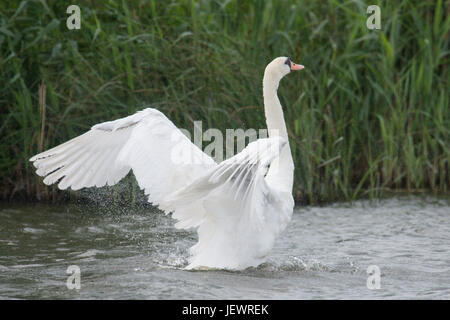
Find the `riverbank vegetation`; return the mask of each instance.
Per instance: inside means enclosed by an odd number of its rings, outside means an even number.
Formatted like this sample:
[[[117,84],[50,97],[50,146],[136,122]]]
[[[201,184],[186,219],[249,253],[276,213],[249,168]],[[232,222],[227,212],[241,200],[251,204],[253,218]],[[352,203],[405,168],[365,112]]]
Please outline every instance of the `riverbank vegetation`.
[[[7,199],[56,201],[81,195],[44,186],[28,161],[32,155],[79,135],[96,123],[123,117],[146,107],[155,107],[163,112],[178,126],[192,131],[193,121],[202,120],[204,130],[211,126],[224,132],[228,128],[265,128],[261,84],[265,65],[277,56],[286,55],[307,67],[302,72],[288,77],[280,84],[279,94],[285,113],[295,165],[295,193],[297,200],[312,203],[379,196],[388,190],[421,191],[444,194],[449,192],[450,127],[449,58],[450,3],[440,0],[418,1],[268,1],[191,1],[187,0],[153,1],[79,1],[81,12],[81,30],[67,30],[66,1],[24,1],[0,2],[0,198]],[[125,195],[135,200],[138,189],[132,177],[120,186],[107,188],[112,198]],[[366,6],[377,3],[381,9],[381,30],[368,30]]]

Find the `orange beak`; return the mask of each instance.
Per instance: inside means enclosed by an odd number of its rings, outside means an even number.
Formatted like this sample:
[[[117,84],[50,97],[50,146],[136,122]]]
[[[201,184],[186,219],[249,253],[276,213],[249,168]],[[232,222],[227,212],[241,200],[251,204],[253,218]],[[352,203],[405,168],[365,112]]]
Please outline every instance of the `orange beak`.
[[[290,60],[291,67],[290,65],[291,71],[297,70],[301,70],[305,68],[304,67],[303,65],[296,64],[291,61]]]

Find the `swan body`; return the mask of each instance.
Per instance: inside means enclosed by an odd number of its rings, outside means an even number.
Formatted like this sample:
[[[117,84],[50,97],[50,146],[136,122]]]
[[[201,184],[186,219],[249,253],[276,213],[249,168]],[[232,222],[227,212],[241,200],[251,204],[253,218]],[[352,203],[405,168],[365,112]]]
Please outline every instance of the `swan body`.
[[[197,147],[163,114],[156,109],[148,108],[124,118],[95,125],[86,133],[31,158],[37,174],[44,177],[44,183],[48,185],[58,182],[59,189],[71,188],[75,190],[87,187],[99,187],[116,184],[132,170],[140,187],[148,196],[148,200],[177,220],[175,227],[187,229],[196,227],[199,241],[189,250],[191,255],[187,269],[220,269],[239,270],[259,265],[271,250],[279,233],[284,230],[291,218],[294,204],[292,193],[294,168],[282,108],[277,96],[278,85],[281,79],[292,70],[301,70],[303,66],[294,64],[289,58],[280,57],[275,59],[266,67],[263,82],[264,105],[269,137],[252,142],[240,153],[220,163],[216,162]]]

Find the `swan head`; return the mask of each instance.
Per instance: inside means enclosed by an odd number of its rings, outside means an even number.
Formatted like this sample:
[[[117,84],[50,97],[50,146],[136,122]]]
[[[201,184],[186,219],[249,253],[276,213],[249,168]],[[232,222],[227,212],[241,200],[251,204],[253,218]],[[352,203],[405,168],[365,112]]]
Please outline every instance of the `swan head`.
[[[264,77],[265,79],[273,81],[277,83],[282,80],[281,79],[292,71],[304,69],[304,66],[295,63],[288,57],[277,57],[271,62],[267,65],[265,70]]]

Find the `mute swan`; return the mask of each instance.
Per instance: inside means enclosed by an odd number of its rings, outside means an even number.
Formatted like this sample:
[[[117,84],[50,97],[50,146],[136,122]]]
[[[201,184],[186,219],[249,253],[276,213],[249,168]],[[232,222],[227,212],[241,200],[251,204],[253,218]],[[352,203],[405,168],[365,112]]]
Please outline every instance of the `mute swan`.
[[[292,215],[294,203],[292,195],[294,165],[291,154],[282,108],[277,93],[280,80],[292,70],[302,70],[304,66],[293,63],[288,57],[278,57],[266,66],[263,81],[264,105],[269,137],[252,142],[240,153],[218,164],[190,141],[172,122],[156,109],[148,108],[124,118],[95,125],[87,132],[67,142],[34,156],[30,159],[37,169],[36,174],[45,176],[44,183],[49,185],[59,181],[58,188],[63,189],[70,187],[74,190],[86,187],[114,185],[132,170],[140,187],[145,190],[149,201],[167,213],[172,212],[178,228],[197,228],[198,241],[190,250],[191,255],[186,269],[218,269],[241,270],[261,263],[272,248],[278,234],[284,230]],[[174,154],[176,148],[189,152],[191,161],[180,161]]]

